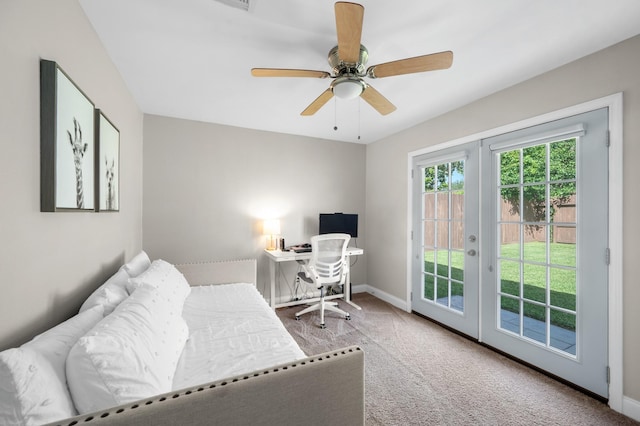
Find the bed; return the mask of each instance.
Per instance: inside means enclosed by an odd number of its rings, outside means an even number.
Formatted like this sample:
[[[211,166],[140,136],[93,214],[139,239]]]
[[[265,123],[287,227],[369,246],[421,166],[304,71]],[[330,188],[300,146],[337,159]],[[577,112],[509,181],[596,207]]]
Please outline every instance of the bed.
[[[113,405],[108,398],[86,385],[95,370],[87,370],[85,352],[95,346],[90,339],[103,339],[112,331],[117,337],[115,343],[109,345],[112,353],[93,363],[107,368],[105,384],[112,392],[121,379],[134,388],[146,377],[143,371],[155,361],[139,362],[139,372],[128,362],[120,375],[108,376],[110,363],[125,362],[130,346],[143,342],[135,351],[141,352],[156,344],[141,332],[142,327],[135,327],[131,338],[140,342],[118,344],[117,340],[124,333],[117,315],[140,317],[141,313],[130,300],[142,297],[143,290],[137,290],[88,331],[83,330],[66,357],[65,378],[74,404],[82,414],[59,419],[48,424],[63,425],[98,424],[121,425],[201,425],[280,425],[309,423],[320,424],[364,424],[364,354],[360,348],[353,346],[326,353],[309,356],[301,350],[255,287],[256,277],[256,260],[246,260],[175,265],[175,269],[187,280],[189,289],[180,313],[182,320],[170,317],[167,323],[151,324],[155,331],[151,334],[157,341],[172,340],[187,330],[179,355],[156,355],[154,361],[161,360],[160,371],[173,370],[169,391]],[[37,337],[17,350],[31,350],[46,339]],[[43,424],[43,417],[27,416],[19,424]],[[78,315],[95,315],[93,305]],[[148,297],[155,303],[159,293]],[[49,398],[47,404],[56,404],[58,400]],[[3,373],[0,361],[0,380]],[[180,328],[183,319],[186,328]]]

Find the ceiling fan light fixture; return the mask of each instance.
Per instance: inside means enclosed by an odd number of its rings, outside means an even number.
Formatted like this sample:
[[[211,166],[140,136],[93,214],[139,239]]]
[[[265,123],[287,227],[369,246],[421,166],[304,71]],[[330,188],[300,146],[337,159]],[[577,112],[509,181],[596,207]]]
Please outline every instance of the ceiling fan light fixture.
[[[332,85],[333,94],[338,97],[342,99],[355,99],[361,95],[365,88],[365,84],[361,79],[357,78],[344,77],[336,79]]]

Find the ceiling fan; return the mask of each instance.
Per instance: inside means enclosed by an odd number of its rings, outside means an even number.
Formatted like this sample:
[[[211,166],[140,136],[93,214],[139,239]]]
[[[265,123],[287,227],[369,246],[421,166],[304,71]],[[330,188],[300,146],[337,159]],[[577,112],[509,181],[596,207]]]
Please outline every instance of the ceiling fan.
[[[334,96],[346,99],[352,99],[360,96],[382,115],[386,115],[396,110],[395,106],[363,79],[365,76],[371,79],[450,68],[453,58],[453,52],[447,51],[398,60],[371,66],[365,70],[365,66],[368,60],[368,51],[361,43],[361,38],[364,10],[363,5],[347,2],[336,2],[335,7],[336,25],[338,45],[330,50],[328,56],[328,61],[333,71],[333,75],[328,72],[300,69],[254,68],[250,71],[254,77],[302,77],[325,78],[329,77],[334,79],[330,86],[300,114],[304,116],[309,116],[314,114]]]

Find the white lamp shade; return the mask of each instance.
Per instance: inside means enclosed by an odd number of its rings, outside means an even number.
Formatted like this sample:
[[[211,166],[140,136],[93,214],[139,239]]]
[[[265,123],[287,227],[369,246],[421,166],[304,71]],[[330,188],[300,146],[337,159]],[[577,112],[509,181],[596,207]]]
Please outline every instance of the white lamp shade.
[[[361,82],[357,80],[346,79],[342,81],[336,82],[333,87],[333,91],[334,95],[340,98],[345,99],[353,99],[361,95],[363,90],[363,86]]]
[[[265,220],[263,224],[263,234],[268,235],[280,235],[281,232],[280,227],[280,220],[276,219],[271,219],[273,220]]]

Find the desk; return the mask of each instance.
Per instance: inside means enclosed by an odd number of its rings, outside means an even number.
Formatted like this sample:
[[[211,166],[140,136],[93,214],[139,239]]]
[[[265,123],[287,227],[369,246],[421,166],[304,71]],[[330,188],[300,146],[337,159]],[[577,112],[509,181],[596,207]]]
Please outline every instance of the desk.
[[[275,295],[276,279],[276,271],[281,262],[291,262],[301,260],[307,260],[311,258],[311,252],[299,253],[290,251],[270,250],[264,250],[270,262],[269,268],[270,270],[270,306],[274,309],[281,307],[294,306],[294,305],[315,303],[321,299],[317,298],[311,298],[277,304]],[[350,287],[350,272],[346,277],[346,281],[343,287],[343,294],[333,295],[324,297],[326,300],[338,298],[343,298],[345,302],[360,310],[362,308],[351,302]],[[354,247],[348,247],[346,251],[347,257],[361,255],[364,253],[363,249]]]

